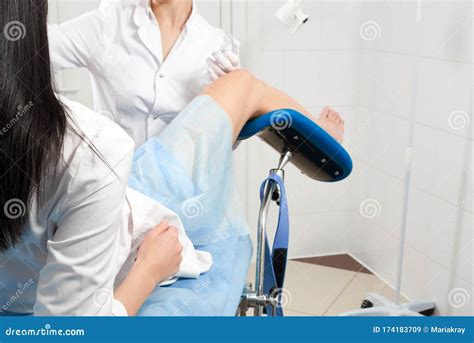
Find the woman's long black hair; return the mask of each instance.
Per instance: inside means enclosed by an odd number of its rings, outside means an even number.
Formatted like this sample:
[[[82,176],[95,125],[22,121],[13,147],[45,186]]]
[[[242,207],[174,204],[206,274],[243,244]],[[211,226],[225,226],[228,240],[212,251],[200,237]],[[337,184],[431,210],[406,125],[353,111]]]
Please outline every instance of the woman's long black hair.
[[[47,32],[47,0],[0,0],[0,7],[0,252],[5,251],[20,241],[22,232],[33,204],[33,199],[39,199],[47,175],[54,171],[59,162],[68,121],[67,111],[53,91]]]

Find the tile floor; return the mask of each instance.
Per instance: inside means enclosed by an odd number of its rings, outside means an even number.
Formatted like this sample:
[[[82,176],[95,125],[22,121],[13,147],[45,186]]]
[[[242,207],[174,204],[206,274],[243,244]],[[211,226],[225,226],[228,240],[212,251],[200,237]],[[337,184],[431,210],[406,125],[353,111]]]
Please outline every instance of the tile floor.
[[[362,301],[368,292],[378,293],[394,301],[395,294],[394,290],[375,275],[319,265],[294,261],[288,261],[285,283],[285,290],[283,298],[284,307],[286,316],[335,316],[343,312],[358,309]],[[254,280],[255,266],[253,263],[250,267],[248,280]]]

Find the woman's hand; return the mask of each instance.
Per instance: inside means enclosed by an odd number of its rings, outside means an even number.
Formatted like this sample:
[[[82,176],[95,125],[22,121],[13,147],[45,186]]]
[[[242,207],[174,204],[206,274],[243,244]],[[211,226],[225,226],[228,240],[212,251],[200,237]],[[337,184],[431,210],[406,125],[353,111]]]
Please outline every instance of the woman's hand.
[[[139,248],[135,264],[138,264],[143,271],[144,269],[155,284],[163,281],[174,275],[179,271],[179,267],[182,260],[181,255],[183,248],[179,241],[178,228],[170,226],[165,222],[161,222],[146,234]]]
[[[170,226],[166,222],[162,222],[148,232],[145,236],[139,248],[134,266],[126,278],[116,290],[114,296],[126,309],[129,316],[137,315],[136,314],[146,299],[151,293],[158,283],[164,281],[178,272],[182,258],[181,253],[183,248],[179,241],[177,228]]]

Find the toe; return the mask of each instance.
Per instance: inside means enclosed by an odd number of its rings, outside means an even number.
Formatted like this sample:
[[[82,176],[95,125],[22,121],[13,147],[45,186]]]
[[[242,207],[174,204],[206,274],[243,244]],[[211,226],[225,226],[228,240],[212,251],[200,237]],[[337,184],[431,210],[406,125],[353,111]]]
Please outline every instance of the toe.
[[[321,112],[320,114],[320,118],[327,118],[329,114],[330,110],[330,108],[328,107],[324,107]]]

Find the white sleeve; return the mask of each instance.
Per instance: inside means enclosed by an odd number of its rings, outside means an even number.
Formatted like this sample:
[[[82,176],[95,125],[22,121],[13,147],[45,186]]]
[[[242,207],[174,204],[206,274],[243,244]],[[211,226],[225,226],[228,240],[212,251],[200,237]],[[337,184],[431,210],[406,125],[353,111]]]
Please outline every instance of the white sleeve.
[[[97,53],[101,51],[100,47],[103,36],[105,21],[105,16],[101,10],[97,9],[84,14],[76,18],[62,24],[56,25],[48,24],[48,30],[50,54],[52,65],[54,71],[84,67],[89,67],[97,57]]]
[[[125,317],[128,316],[127,310],[126,309],[124,305],[119,301],[115,299],[113,299],[112,310],[112,315],[115,316],[121,316]]]
[[[60,217],[57,222],[57,230],[47,243],[48,260],[40,273],[34,314],[44,316],[56,315],[63,316],[95,316],[126,315],[125,307],[113,299],[114,282],[117,271],[117,262],[120,252],[118,241],[120,233],[124,224],[122,220],[122,209],[126,201],[125,194],[133,153],[133,143],[124,133],[113,140],[109,139],[98,141],[94,140],[94,146],[99,150],[109,166],[104,163],[99,156],[87,147],[88,150],[76,165],[66,198],[60,207]],[[117,130],[112,130],[109,134],[117,134]]]

